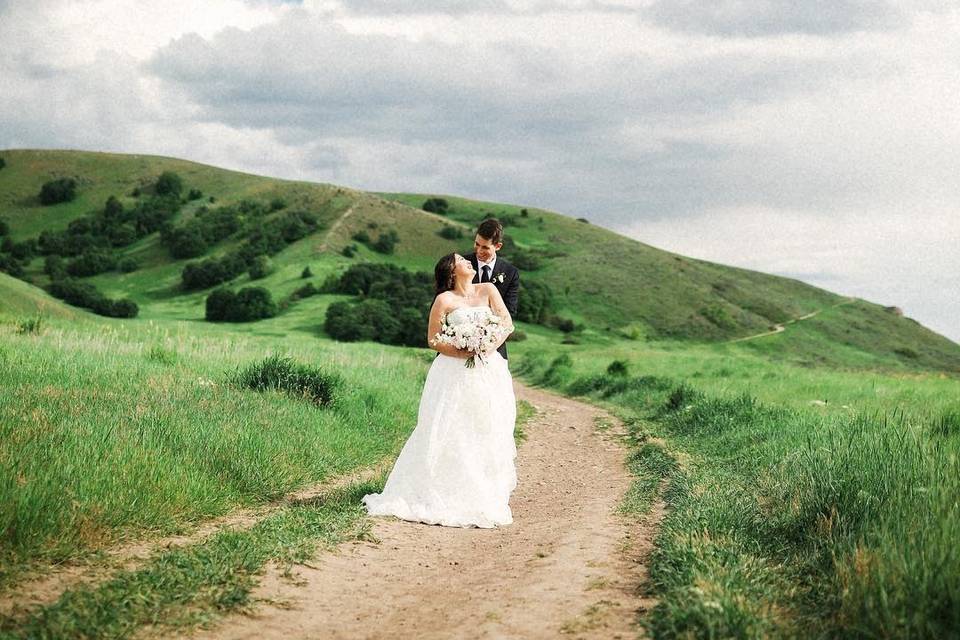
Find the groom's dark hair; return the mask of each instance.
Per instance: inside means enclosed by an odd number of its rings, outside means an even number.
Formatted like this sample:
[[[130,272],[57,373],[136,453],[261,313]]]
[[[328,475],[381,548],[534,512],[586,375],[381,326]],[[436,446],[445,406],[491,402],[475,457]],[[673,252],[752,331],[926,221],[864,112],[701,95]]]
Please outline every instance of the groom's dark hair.
[[[499,220],[495,218],[489,218],[482,221],[477,230],[477,234],[495,244],[502,243],[503,235],[503,227]]]
[[[456,253],[451,253],[442,257],[435,266],[435,295],[439,295],[442,293],[453,289],[455,284],[455,276],[454,272],[456,263]]]

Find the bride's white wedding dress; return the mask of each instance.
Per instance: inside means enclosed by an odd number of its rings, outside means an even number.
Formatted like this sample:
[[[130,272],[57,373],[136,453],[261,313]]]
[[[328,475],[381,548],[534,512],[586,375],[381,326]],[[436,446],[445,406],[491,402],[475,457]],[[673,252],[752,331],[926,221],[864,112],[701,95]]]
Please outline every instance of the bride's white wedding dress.
[[[478,362],[474,368],[466,368],[464,359],[438,354],[428,370],[419,406],[417,425],[402,449],[381,493],[365,495],[362,500],[370,515],[391,515],[405,520],[450,526],[491,528],[512,523],[512,513],[507,501],[518,483],[515,467],[516,448],[513,435],[516,416],[515,396],[506,360],[494,350],[484,363]],[[488,310],[486,306],[459,307],[447,315],[450,324],[475,321],[475,316]]]

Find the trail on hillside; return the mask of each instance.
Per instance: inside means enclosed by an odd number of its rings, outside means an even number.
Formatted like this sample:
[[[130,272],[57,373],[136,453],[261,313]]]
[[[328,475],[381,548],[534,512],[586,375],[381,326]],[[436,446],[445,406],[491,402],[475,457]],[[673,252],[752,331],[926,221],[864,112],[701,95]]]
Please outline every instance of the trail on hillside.
[[[510,499],[515,522],[498,529],[453,528],[375,517],[372,537],[377,540],[346,543],[304,565],[295,565],[292,577],[281,577],[279,568],[270,565],[253,595],[257,605],[245,615],[231,615],[211,629],[184,636],[193,639],[222,638],[555,638],[560,634],[576,638],[634,638],[639,631],[636,614],[653,606],[639,588],[646,580],[646,562],[663,510],[662,501],[640,522],[614,512],[632,481],[624,466],[626,454],[621,424],[599,408],[515,383],[518,398],[531,402],[539,412],[525,427],[528,436],[517,451],[518,486]],[[598,418],[609,427],[598,428]]]
[[[727,341],[727,343],[736,343],[776,334],[785,331],[787,325],[792,324],[814,317],[825,309],[818,309],[814,311],[798,317],[787,320],[782,323],[775,324],[772,330],[756,334]],[[848,297],[841,301],[825,308],[832,308],[853,302],[857,299],[853,297]]]

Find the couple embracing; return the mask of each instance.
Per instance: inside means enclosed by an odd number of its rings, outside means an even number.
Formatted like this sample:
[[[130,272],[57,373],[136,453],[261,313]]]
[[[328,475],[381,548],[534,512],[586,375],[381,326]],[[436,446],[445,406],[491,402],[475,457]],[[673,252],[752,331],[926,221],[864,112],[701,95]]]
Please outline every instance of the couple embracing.
[[[477,229],[473,253],[462,255],[455,253],[442,257],[435,267],[436,295],[426,327],[428,343],[438,353],[427,374],[419,406],[417,425],[405,444],[388,477],[382,493],[365,495],[363,501],[369,514],[394,516],[409,521],[458,527],[492,528],[513,522],[508,498],[517,485],[514,435],[516,406],[505,341],[512,330],[518,302],[519,271],[496,253],[502,246],[503,228],[497,219],[486,219]]]

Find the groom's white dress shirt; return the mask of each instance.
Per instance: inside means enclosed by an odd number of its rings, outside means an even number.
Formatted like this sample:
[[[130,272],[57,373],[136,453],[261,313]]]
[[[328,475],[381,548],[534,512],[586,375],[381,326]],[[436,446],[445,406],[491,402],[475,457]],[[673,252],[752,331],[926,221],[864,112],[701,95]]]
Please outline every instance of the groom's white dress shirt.
[[[493,273],[493,269],[496,261],[496,255],[488,262],[480,262],[478,258],[478,271],[482,280],[483,270],[484,266],[489,266],[489,281],[492,282]]]

